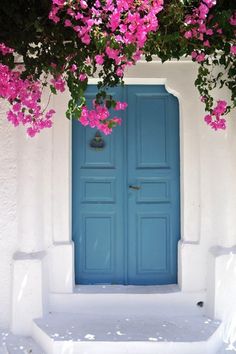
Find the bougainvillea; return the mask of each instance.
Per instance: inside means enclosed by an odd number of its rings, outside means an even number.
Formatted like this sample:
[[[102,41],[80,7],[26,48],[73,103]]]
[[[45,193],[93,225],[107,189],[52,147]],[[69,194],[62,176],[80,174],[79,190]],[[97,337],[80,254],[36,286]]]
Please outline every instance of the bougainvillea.
[[[22,124],[26,127],[28,135],[33,136],[44,128],[52,126],[52,118],[55,112],[42,106],[42,94],[45,86],[49,86],[53,94],[64,92],[67,84],[71,95],[66,116],[80,120],[81,124],[88,125],[108,135],[116,125],[121,123],[120,118],[110,114],[110,107],[113,111],[123,110],[127,105],[123,102],[116,102],[107,92],[107,88],[123,84],[124,70],[138,61],[142,54],[149,62],[155,54],[163,61],[190,55],[199,65],[199,72],[195,84],[199,89],[201,101],[205,104],[207,113],[204,119],[213,129],[225,129],[226,125],[225,115],[236,105],[236,42],[235,38],[236,24],[235,0],[171,0],[144,0],[41,0],[17,0],[9,2],[2,0],[0,6],[0,96],[11,104],[6,118],[16,126]],[[92,107],[87,104],[85,93],[89,77],[99,76],[98,93],[94,98]],[[222,99],[214,102],[212,92],[219,87],[227,87],[231,93],[231,101],[227,103]],[[19,66],[19,58],[24,64]]]
[[[0,96],[9,102],[11,106],[7,113],[7,118],[14,126],[18,126],[20,124],[27,126],[27,134],[32,137],[44,128],[52,126],[52,121],[51,119],[55,111],[51,109],[44,114],[40,105],[41,98],[42,94],[40,81],[35,81],[29,78],[25,79],[21,79],[21,72],[18,70],[10,70],[8,66],[0,64]],[[12,52],[10,48],[3,45],[4,51],[4,55]]]
[[[190,55],[193,61],[199,63],[198,75],[196,79],[195,84],[199,91],[201,100],[205,106],[207,114],[204,118],[205,122],[215,130],[226,128],[226,114],[230,112],[236,105],[236,53],[235,49],[236,41],[236,2],[233,0],[221,0],[183,1],[174,0],[166,2],[165,10],[159,15],[159,31],[151,35],[146,46],[146,56],[149,61],[152,55],[156,54],[164,61],[174,58],[180,59],[183,56]],[[214,101],[214,89],[227,88],[231,97],[228,103],[224,100]]]
[[[76,0],[68,2],[63,0],[52,0],[52,8],[49,14],[49,18],[56,24],[68,28],[75,37],[77,42],[84,50],[84,61],[83,65],[78,65],[78,57],[76,53],[72,53],[67,57],[67,61],[63,68],[63,75],[69,86],[72,97],[69,108],[68,117],[75,115],[80,118],[81,123],[96,128],[106,134],[109,134],[114,126],[120,124],[121,120],[116,117],[110,118],[109,108],[117,106],[115,101],[103,92],[99,93],[93,104],[93,108],[89,109],[86,104],[83,94],[89,77],[97,71],[101,80],[99,86],[103,87],[117,85],[124,76],[124,70],[129,66],[134,65],[141,55],[149,33],[157,30],[158,26],[157,14],[162,10],[163,0],[144,0],[140,2],[133,0],[124,1],[122,0],[111,0],[103,1],[97,0],[90,3],[84,0],[78,1]],[[61,77],[51,81],[55,89],[63,83]],[[82,101],[80,105],[77,103],[79,99]],[[118,105],[121,109],[125,106]],[[55,65],[53,69],[57,69]]]
[[[213,108],[213,100],[209,93],[216,86],[219,79],[221,79],[219,82],[222,87],[225,83],[230,84],[227,80],[224,82],[221,76],[229,74],[228,65],[224,65],[225,72],[218,73],[216,78],[213,73],[213,68],[216,64],[218,66],[223,64],[227,61],[235,64],[235,54],[233,49],[235,40],[234,41],[236,27],[234,28],[233,20],[236,12],[232,12],[232,16],[228,17],[226,24],[227,31],[231,29],[232,42],[228,41],[227,46],[230,45],[230,50],[228,53],[228,48],[225,48],[223,43],[227,37],[225,27],[222,27],[218,21],[216,16],[210,13],[211,9],[216,6],[216,0],[205,0],[200,2],[199,6],[193,10],[191,14],[186,16],[185,23],[189,29],[185,32],[184,36],[188,39],[202,43],[202,48],[193,50],[191,54],[193,61],[197,61],[198,63],[202,63],[202,68],[199,72],[197,84],[202,95],[201,99],[206,105],[210,113],[206,115],[204,119],[206,123],[216,130],[226,128],[226,120],[222,117],[231,107],[227,106],[227,102],[222,100],[217,101],[216,106]],[[219,46],[216,54],[214,44],[214,52],[212,52],[212,45],[216,38],[223,46]],[[232,89],[232,107],[235,105],[235,93]],[[201,76],[208,77],[207,84],[204,83]],[[235,68],[234,69],[234,77],[236,73]]]

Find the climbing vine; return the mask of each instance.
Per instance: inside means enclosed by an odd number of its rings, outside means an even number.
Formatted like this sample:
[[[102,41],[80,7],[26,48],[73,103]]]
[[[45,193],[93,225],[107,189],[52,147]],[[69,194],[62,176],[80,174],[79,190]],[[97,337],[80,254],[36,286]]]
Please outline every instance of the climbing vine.
[[[236,104],[236,38],[236,5],[234,0],[164,0],[117,0],[15,0],[9,1],[1,0],[0,7],[0,97],[8,101],[10,105],[6,118],[16,126],[23,124],[26,128],[28,135],[33,137],[43,129],[52,127],[55,111],[42,106],[42,94],[44,87],[49,86],[52,94],[65,91],[65,86],[69,88],[71,96],[66,114],[67,118],[80,120],[81,124],[94,127],[108,135],[117,124],[121,124],[121,120],[114,112],[125,109],[127,105],[123,102],[117,102],[107,92],[107,88],[122,84],[125,70],[136,63],[143,55],[148,62],[157,56],[163,61],[189,56],[200,65],[195,83],[199,91],[201,100],[206,108],[205,120],[214,130],[226,128],[226,115]],[[98,93],[94,98],[92,107],[88,106],[85,95],[89,77],[99,76]],[[228,88],[231,96],[230,103],[222,99],[215,102],[213,98],[214,89]]]

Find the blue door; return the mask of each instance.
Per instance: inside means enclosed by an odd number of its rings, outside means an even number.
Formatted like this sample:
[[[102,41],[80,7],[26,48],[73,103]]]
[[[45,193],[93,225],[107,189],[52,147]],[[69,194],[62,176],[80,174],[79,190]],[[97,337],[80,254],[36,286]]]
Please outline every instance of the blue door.
[[[177,245],[180,235],[179,176],[179,109],[177,99],[166,91],[163,85],[130,85],[123,88],[111,89],[111,93],[118,100],[128,102],[128,108],[123,117],[122,126],[115,128],[113,133],[109,136],[99,135],[94,129],[82,127],[79,122],[73,122],[73,181],[72,186],[73,194],[73,238],[75,245],[75,265],[76,283],[85,284],[107,283],[112,284],[165,284],[177,282]],[[90,86],[87,92],[87,100],[92,99],[96,91],[96,86]]]

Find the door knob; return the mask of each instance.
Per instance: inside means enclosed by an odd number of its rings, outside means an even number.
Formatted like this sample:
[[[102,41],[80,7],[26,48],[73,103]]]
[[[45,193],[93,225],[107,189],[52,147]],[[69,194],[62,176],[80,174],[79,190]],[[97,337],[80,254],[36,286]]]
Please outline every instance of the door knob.
[[[142,188],[140,186],[130,185],[129,184],[129,189],[135,190],[139,190]]]

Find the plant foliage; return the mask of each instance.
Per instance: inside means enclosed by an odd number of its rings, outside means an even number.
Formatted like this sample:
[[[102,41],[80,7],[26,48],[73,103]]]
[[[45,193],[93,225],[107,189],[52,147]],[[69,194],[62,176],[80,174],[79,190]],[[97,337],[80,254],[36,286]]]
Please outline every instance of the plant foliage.
[[[163,61],[179,59],[185,56],[192,56],[192,60],[200,64],[195,84],[208,113],[204,120],[214,129],[225,129],[226,123],[225,116],[236,104],[236,0],[165,0],[164,5],[162,0],[45,0],[1,0],[0,5],[0,97],[6,99],[12,106],[7,115],[8,119],[15,125],[24,124],[29,135],[33,136],[43,128],[52,126],[53,111],[45,112],[41,106],[41,96],[43,88],[49,84],[52,93],[63,92],[66,83],[72,96],[68,104],[67,117],[79,119],[83,125],[89,125],[109,134],[120,121],[118,117],[110,117],[109,109],[125,109],[126,104],[115,100],[107,94],[107,88],[123,83],[124,70],[137,62],[142,54],[148,62],[157,56]],[[88,82],[88,77],[99,76],[99,91],[92,108],[87,107],[85,92]],[[223,99],[214,103],[213,90],[227,87],[231,94],[231,101],[227,103]],[[25,64],[20,67],[19,60]]]

